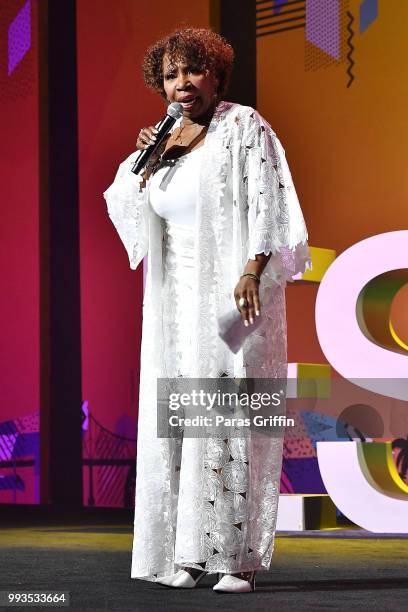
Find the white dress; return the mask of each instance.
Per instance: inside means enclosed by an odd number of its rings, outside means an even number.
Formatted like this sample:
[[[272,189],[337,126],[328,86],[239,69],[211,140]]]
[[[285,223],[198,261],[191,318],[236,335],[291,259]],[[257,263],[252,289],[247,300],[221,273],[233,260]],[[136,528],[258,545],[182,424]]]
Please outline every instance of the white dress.
[[[198,180],[203,150],[202,146],[174,160],[164,160],[151,178],[149,192],[149,203],[156,214],[160,217],[163,229],[163,301],[172,307],[163,311],[163,321],[164,376],[170,378],[176,376],[191,376],[192,344],[191,330],[193,323],[191,315],[192,283],[194,264],[194,243],[199,184]]]
[[[265,436],[229,439],[203,439],[185,438],[181,441],[157,437],[157,378],[170,375],[215,378],[225,374],[230,378],[252,377],[271,378],[285,377],[287,372],[285,299],[283,290],[287,282],[310,265],[306,228],[283,148],[269,124],[252,108],[221,101],[215,112],[203,145],[180,162],[168,186],[175,185],[188,165],[201,162],[196,184],[187,180],[186,189],[197,189],[195,224],[183,223],[193,212],[180,206],[180,216],[164,220],[152,207],[149,191],[154,196],[158,172],[143,189],[141,178],[130,173],[135,153],[122,163],[113,183],[105,193],[109,214],[127,251],[131,268],[135,269],[147,253],[148,269],[144,296],[138,431],[135,525],[131,577],[149,580],[174,573],[183,565],[226,573],[269,569],[273,552],[282,456],[282,439]],[[235,306],[233,291],[247,261],[258,253],[273,253],[262,275],[260,294],[263,305],[263,323],[249,337],[236,355],[232,354],[217,335],[217,317]]]
[[[163,328],[164,376],[168,378],[180,376],[189,377],[194,376],[191,367],[193,362],[192,329],[194,323],[191,306],[193,297],[193,281],[195,246],[195,231],[197,213],[200,170],[205,144],[174,160],[164,160],[151,178],[149,190],[149,202],[152,209],[160,218],[163,230],[163,301],[171,307],[163,309],[162,324]],[[220,340],[218,340],[219,368],[229,371],[233,365],[232,354]]]

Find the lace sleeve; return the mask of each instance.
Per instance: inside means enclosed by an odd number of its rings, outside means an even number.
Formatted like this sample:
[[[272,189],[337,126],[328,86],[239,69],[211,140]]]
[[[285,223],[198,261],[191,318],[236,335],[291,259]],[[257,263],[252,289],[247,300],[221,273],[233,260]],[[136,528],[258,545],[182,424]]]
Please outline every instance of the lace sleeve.
[[[113,183],[103,194],[106,201],[109,216],[114,225],[127,252],[131,269],[136,269],[148,250],[148,207],[145,189],[140,190],[142,177],[131,172],[131,168],[135,155],[133,154],[120,165]]]
[[[261,253],[272,254],[263,273],[263,285],[272,286],[275,282],[285,288],[287,281],[293,281],[293,277],[311,267],[310,255],[307,243],[308,236],[303,216],[282,145],[270,126],[258,113],[254,112],[251,116],[253,121],[245,146],[247,154],[247,164],[246,168],[248,191],[248,224],[249,236],[247,253],[249,259],[255,259],[255,255]]]

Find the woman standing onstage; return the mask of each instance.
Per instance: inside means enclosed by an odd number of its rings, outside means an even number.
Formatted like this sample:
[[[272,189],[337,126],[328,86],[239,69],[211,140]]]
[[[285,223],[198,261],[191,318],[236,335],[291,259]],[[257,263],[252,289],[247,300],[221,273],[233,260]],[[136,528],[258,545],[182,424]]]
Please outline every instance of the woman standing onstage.
[[[130,172],[138,153],[133,153],[120,166],[114,182],[104,194],[110,216],[127,251],[132,270],[148,255],[148,269],[144,296],[139,409],[136,496],[132,576],[179,588],[193,588],[206,573],[222,574],[214,589],[221,592],[247,592],[255,589],[254,572],[269,569],[273,552],[282,456],[282,439],[263,435],[243,438],[174,439],[157,437],[157,377],[232,378],[285,378],[287,374],[285,303],[284,290],[287,281],[310,265],[306,228],[283,148],[269,124],[252,108],[222,101],[232,66],[233,51],[223,38],[209,30],[189,28],[177,31],[150,47],[142,65],[146,84],[164,97],[167,103],[180,102],[184,111],[159,153],[140,176]],[[240,310],[243,324],[250,327],[261,313],[261,322],[247,338],[242,348],[235,355],[218,336],[217,318],[232,308]],[[142,150],[155,141],[155,127],[141,129],[136,148]]]

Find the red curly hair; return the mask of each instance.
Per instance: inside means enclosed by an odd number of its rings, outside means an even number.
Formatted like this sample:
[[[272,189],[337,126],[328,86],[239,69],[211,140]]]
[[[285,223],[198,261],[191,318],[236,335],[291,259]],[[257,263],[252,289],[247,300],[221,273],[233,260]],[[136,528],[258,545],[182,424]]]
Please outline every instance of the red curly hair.
[[[217,98],[221,99],[227,89],[234,58],[234,52],[232,48],[222,36],[208,29],[200,28],[184,28],[176,30],[158,41],[148,48],[142,64],[142,73],[147,86],[165,97],[163,85],[163,70],[162,65],[164,53],[168,54],[170,61],[184,61],[192,64],[201,71],[208,70],[218,79]]]

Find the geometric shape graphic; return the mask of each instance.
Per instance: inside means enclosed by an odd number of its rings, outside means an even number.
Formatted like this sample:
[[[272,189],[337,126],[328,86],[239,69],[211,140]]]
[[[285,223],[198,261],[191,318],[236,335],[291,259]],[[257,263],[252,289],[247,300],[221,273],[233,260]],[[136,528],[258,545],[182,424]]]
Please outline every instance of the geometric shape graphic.
[[[283,464],[283,471],[290,484],[290,490],[287,491],[281,488],[281,493],[308,494],[327,494],[326,490],[322,481],[318,465],[317,456],[312,457],[290,458],[285,458]]]
[[[299,363],[294,362],[288,363],[286,395],[287,399],[304,398],[309,398],[313,399],[320,398],[329,398],[331,393],[330,385],[331,379],[331,366],[327,364]]]
[[[19,12],[8,28],[8,75],[10,75],[23,58],[31,46],[31,7],[30,0],[27,0],[27,2]]]
[[[328,494],[300,494],[279,494],[279,500],[276,529],[278,531],[298,531],[324,529],[334,528],[337,526],[336,513],[336,508]]]
[[[360,33],[362,33],[377,19],[378,15],[378,0],[364,0],[360,6]]]
[[[339,422],[333,417],[319,413],[304,411],[300,411],[300,415],[305,423],[309,437],[316,449],[317,442],[322,441],[328,442],[333,441],[339,441],[341,438],[348,441],[350,439],[343,423]]]
[[[320,248],[309,246],[312,263],[312,268],[307,270],[302,274],[299,275],[299,279],[306,281],[320,282],[325,273],[336,257],[336,251],[332,249]]]
[[[408,283],[408,269],[394,270],[381,274],[369,281],[361,291],[357,300],[356,313],[359,326],[363,334],[370,340],[380,346],[407,355],[408,353],[407,349],[401,346],[401,342],[397,342],[390,326],[390,317],[391,305],[395,296],[403,286]]]
[[[279,14],[282,7],[283,6],[287,3],[288,0],[275,0],[273,4],[272,10],[274,14]]]
[[[327,360],[339,374],[363,388],[395,399],[408,400],[408,355],[401,353],[401,347],[395,344],[393,348],[378,344],[378,328],[375,322],[376,315],[386,325],[381,314],[371,312],[370,329],[363,333],[362,329],[361,302],[360,295],[367,285],[381,275],[393,271],[406,269],[408,274],[408,231],[404,230],[379,234],[363,240],[350,247],[338,256],[329,268],[320,284],[316,299],[315,313],[316,329],[319,342]],[[389,304],[388,294],[395,295],[394,284],[381,283],[382,300]],[[370,337],[374,330],[375,336]]]
[[[17,494],[26,493],[24,504],[29,498],[29,503],[39,503],[40,457],[39,412],[37,412],[10,420],[0,422],[0,492],[2,501],[6,501],[2,493],[10,492],[12,496],[12,503],[18,503]]]
[[[336,60],[340,60],[341,56],[340,33],[340,9],[339,0],[306,0],[306,40]]]
[[[348,28],[348,15],[349,0],[338,0],[338,13],[339,17],[338,38],[338,49],[339,53],[331,54],[326,52],[325,47],[322,49],[311,41],[310,43],[306,35],[304,40],[305,46],[305,71],[316,71],[321,69],[333,67],[337,68],[345,60],[347,51],[347,37],[349,33]],[[316,29],[319,22],[314,5],[311,4],[306,6],[307,11],[306,16],[307,20],[310,24],[310,30]],[[322,23],[322,28],[325,16],[323,13],[320,20]],[[310,6],[311,13],[307,13]],[[316,23],[316,28],[312,27]],[[313,40],[316,37],[312,36]]]
[[[284,32],[295,29],[302,28],[305,26],[305,0],[300,0],[287,2],[287,0],[280,0],[275,2],[257,1],[256,16],[256,36],[259,37]],[[295,6],[289,6],[289,10],[280,10],[286,4]]]
[[[9,461],[13,457],[14,449],[18,437],[18,433],[11,434],[0,434],[0,461]]]
[[[317,455],[322,479],[330,497],[341,512],[354,523],[369,531],[376,533],[408,533],[408,487],[399,477],[392,459],[391,443],[378,443],[374,442],[366,443],[352,441],[348,442],[317,442]]]
[[[297,398],[329,398],[331,395],[331,366],[328,364],[297,363]]]
[[[354,75],[352,71],[353,67],[355,63],[353,59],[354,46],[353,43],[354,31],[352,27],[353,21],[354,23],[354,18],[351,12],[347,11],[348,22],[347,25],[347,32],[350,34],[347,38],[347,44],[348,50],[347,54],[348,66],[347,71],[346,71],[349,76],[349,80],[347,84],[347,89],[351,85],[354,79]]]
[[[4,476],[0,475],[0,490],[12,490],[25,491],[25,486],[24,482],[19,475],[13,474]]]
[[[35,456],[39,452],[40,442],[39,432],[32,432],[34,433],[19,434],[14,445],[12,454],[11,459],[14,459],[31,456]]]

